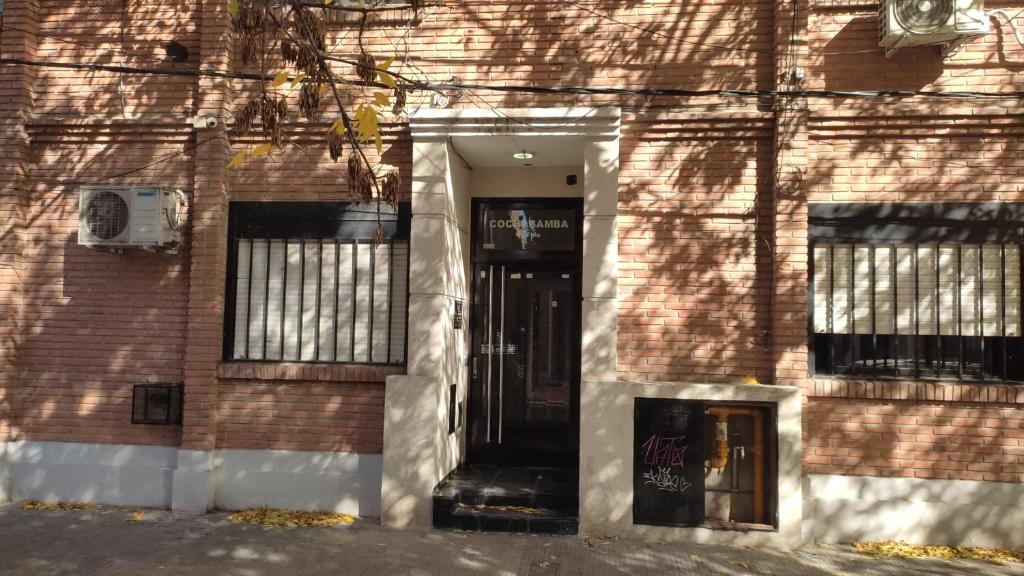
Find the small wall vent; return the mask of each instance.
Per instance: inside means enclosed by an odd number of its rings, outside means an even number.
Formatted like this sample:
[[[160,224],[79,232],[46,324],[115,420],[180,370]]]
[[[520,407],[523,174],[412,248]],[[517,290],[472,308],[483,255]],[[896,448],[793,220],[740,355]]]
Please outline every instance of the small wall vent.
[[[140,384],[133,387],[132,424],[164,425],[176,425],[182,422],[183,384]]]

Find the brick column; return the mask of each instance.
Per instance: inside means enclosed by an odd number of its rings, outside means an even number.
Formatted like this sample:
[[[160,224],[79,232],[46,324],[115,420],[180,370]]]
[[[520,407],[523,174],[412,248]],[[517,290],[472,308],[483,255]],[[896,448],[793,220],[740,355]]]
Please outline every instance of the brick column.
[[[808,289],[808,220],[806,180],[807,168],[807,103],[805,98],[787,97],[776,100],[776,122],[774,142],[773,189],[772,268],[771,343],[774,384],[803,386],[807,383],[808,355],[807,309]],[[775,52],[776,86],[778,90],[797,89],[802,86],[794,77],[794,69],[807,67],[807,0],[788,0],[775,3]]]
[[[218,129],[198,131],[197,142],[203,142],[196,151],[193,190],[189,222],[191,259],[184,386],[185,394],[182,445],[174,481],[173,509],[203,512],[213,505],[213,450],[216,444],[217,368],[222,352],[227,239],[227,165],[231,146],[226,134],[216,137]],[[219,0],[204,0],[202,4],[200,28],[201,39],[199,68],[206,70],[230,70],[233,39],[227,3]],[[226,113],[232,101],[230,81],[225,78],[198,78],[197,115],[218,118],[220,127],[225,126]]]
[[[16,400],[18,377],[18,353],[24,338],[24,304],[22,291],[24,238],[28,197],[30,186],[30,142],[26,127],[32,113],[36,69],[23,66],[0,66],[0,503],[9,498],[8,484],[9,476],[6,464],[6,442],[18,439]],[[3,17],[4,26],[20,30],[0,30],[0,57],[34,59],[36,55],[36,36],[39,8],[37,0],[7,1]]]

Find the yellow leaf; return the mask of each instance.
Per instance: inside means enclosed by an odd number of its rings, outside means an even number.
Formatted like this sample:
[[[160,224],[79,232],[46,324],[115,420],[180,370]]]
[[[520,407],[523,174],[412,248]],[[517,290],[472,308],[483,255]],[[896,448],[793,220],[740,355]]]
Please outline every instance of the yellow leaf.
[[[241,165],[244,160],[246,156],[246,152],[243,150],[235,154],[232,158],[227,165],[227,168],[232,169],[237,168]]]
[[[756,377],[752,374],[746,374],[742,379],[742,383],[748,385],[755,385],[760,384]]]
[[[145,514],[142,510],[133,512],[128,518],[128,521],[140,521],[145,518]]]
[[[382,140],[379,128],[379,121],[377,113],[371,106],[361,105],[354,114],[355,127],[360,140],[364,142],[374,142],[379,153],[382,148]]]
[[[280,86],[285,83],[288,79],[289,75],[289,71],[283,71],[275,76],[272,82],[272,87],[276,87]]]
[[[374,92],[374,99],[373,104],[379,106],[388,106],[390,99],[388,93],[382,92]]]
[[[394,56],[383,63],[377,66],[378,70],[378,77],[380,82],[392,88],[397,87],[397,82],[393,76],[387,72],[395,60]]]
[[[273,147],[272,143],[264,143],[255,147],[252,153],[255,156],[263,156],[269,154]]]
[[[229,0],[228,4],[228,8],[229,12],[232,16],[237,16],[239,10],[239,6],[237,0]]]
[[[324,84],[320,86],[319,92],[320,96],[324,96],[328,95],[331,91],[331,89],[329,85]]]
[[[337,132],[338,134],[343,136],[345,133],[344,124],[341,119],[336,119],[330,128],[328,132]]]
[[[306,74],[300,72],[291,82],[290,86],[293,89],[301,84],[302,81],[306,78]]]

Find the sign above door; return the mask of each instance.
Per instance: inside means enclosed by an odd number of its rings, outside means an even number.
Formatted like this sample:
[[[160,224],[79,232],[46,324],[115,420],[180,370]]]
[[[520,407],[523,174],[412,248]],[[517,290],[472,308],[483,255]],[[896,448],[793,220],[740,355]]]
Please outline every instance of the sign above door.
[[[560,253],[567,254],[575,253],[578,248],[579,224],[579,214],[578,205],[555,205],[544,203],[495,202],[482,205],[482,220],[477,241],[480,249],[487,253],[500,252],[508,253],[525,252]]]

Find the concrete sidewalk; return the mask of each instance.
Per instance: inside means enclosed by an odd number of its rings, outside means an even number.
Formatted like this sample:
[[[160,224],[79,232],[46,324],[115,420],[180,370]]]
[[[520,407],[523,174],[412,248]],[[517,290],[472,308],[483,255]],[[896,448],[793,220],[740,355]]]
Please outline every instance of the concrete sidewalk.
[[[584,575],[705,575],[709,576],[744,575],[813,576],[856,574],[883,576],[982,575],[1024,574],[1024,565],[932,560],[876,560],[851,553],[848,548],[838,546],[813,548],[786,554],[771,551],[719,546],[647,544],[617,540],[584,540],[579,538],[427,531],[390,531],[365,520],[352,526],[321,528],[267,529],[228,522],[224,513],[199,516],[147,510],[142,520],[132,521],[130,511],[107,509],[97,512],[73,511],[27,511],[14,504],[0,506],[0,575],[64,575],[89,576],[185,574],[189,576],[340,575]]]

